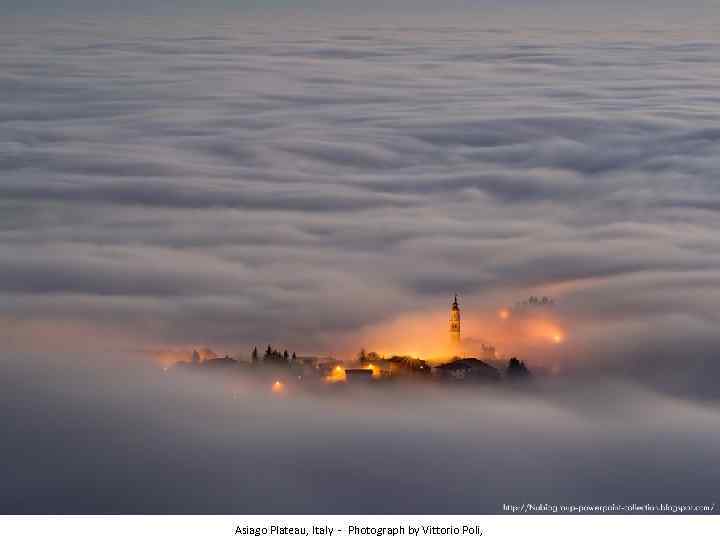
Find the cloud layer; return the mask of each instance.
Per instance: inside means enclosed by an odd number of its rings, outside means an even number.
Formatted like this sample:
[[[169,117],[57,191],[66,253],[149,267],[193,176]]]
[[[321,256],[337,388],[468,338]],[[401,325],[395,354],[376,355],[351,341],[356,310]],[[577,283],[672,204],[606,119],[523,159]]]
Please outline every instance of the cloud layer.
[[[139,346],[207,344],[232,351],[268,341],[320,352],[337,352],[364,328],[422,310],[443,309],[450,294],[459,290],[470,319],[529,294],[553,294],[577,338],[568,356],[633,363],[678,362],[689,350],[705,369],[718,350],[718,209],[720,41],[702,29],[661,26],[616,28],[569,25],[535,27],[530,20],[499,21],[472,17],[441,25],[344,18],[255,17],[208,19],[31,18],[0,24],[0,278],[2,333],[14,349],[39,345],[24,339],[66,322],[84,329],[66,340],[82,340],[88,330]]]
[[[187,381],[140,364],[110,368],[56,359],[50,364],[22,357],[23,368],[4,372],[11,387],[0,395],[0,417],[7,440],[0,448],[3,488],[0,492],[0,512],[14,514],[228,513],[233,514],[343,513],[348,514],[503,514],[503,504],[651,505],[715,505],[720,472],[715,465],[720,435],[718,409],[663,396],[617,381],[599,380],[504,389],[431,386],[327,391],[319,395],[295,393],[278,398],[264,384],[228,376],[222,382],[193,375]]]

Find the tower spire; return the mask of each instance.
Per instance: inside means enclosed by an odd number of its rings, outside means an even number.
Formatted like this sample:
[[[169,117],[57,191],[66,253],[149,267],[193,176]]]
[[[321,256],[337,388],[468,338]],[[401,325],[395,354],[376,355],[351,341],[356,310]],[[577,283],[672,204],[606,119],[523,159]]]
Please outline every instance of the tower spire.
[[[454,298],[450,312],[450,319],[449,317],[450,327],[449,329],[451,342],[454,344],[458,344],[460,341],[460,309],[458,304],[457,293],[455,293]]]

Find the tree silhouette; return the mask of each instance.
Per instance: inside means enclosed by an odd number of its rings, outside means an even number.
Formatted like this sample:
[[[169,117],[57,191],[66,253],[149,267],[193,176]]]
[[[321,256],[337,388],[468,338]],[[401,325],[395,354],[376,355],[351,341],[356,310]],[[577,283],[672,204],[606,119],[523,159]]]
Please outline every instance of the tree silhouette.
[[[506,371],[507,377],[515,380],[528,378],[531,374],[524,362],[518,360],[517,358],[513,357],[509,361]]]

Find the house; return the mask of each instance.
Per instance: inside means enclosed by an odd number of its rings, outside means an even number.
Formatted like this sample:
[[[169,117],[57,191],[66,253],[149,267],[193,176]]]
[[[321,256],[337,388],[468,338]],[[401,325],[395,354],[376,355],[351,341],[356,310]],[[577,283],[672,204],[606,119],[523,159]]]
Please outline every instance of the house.
[[[483,381],[500,381],[500,372],[494,367],[479,359],[470,357],[471,358],[458,358],[434,368],[434,373],[439,376],[451,380],[464,380],[480,382]]]
[[[330,359],[324,359],[318,363],[316,368],[319,373],[321,377],[326,377],[331,376],[339,369],[343,369],[343,362],[338,360]]]
[[[355,368],[351,368],[349,369],[345,369],[345,376],[347,382],[367,382],[372,381],[373,377],[373,369]]]

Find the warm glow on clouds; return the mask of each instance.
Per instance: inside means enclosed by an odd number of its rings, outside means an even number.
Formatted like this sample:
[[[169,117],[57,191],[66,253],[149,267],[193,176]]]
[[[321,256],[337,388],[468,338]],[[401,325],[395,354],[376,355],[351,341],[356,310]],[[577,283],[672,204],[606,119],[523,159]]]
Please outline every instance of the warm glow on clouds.
[[[531,363],[542,364],[550,361],[555,353],[554,348],[567,340],[567,327],[550,311],[538,313],[518,311],[512,313],[507,307],[488,312],[461,307],[462,320],[462,341],[459,347],[450,343],[448,327],[448,312],[436,310],[423,314],[406,314],[389,322],[371,326],[353,338],[353,345],[348,347],[346,355],[351,356],[361,348],[387,356],[394,354],[411,356],[436,361],[454,356],[483,356],[482,345],[494,346],[499,359],[519,356],[531,359]]]
[[[541,319],[531,318],[525,322],[527,331],[529,335],[532,339],[544,340],[556,344],[562,344],[565,340],[565,332],[560,328],[558,324],[552,321]]]

